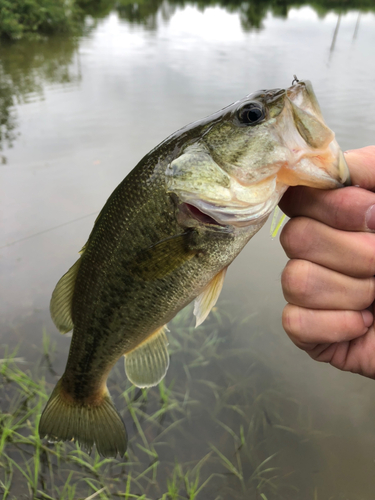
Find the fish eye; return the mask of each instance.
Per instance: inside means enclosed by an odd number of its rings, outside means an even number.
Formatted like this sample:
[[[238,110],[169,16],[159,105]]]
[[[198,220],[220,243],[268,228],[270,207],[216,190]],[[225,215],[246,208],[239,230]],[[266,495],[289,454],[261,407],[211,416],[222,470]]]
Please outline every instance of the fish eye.
[[[261,103],[257,102],[252,102],[247,104],[239,110],[237,115],[239,120],[241,124],[248,125],[255,125],[262,121],[265,117],[265,111],[264,107]]]

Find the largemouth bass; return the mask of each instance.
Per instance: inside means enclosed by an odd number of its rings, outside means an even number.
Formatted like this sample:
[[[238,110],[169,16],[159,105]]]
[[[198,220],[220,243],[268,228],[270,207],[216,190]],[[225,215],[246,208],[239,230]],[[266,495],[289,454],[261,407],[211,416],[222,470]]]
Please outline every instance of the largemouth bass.
[[[130,381],[139,387],[149,387],[158,384],[166,374],[169,363],[165,325],[184,307],[195,299],[194,313],[198,324],[202,323],[219,297],[227,268],[254,234],[261,228],[287,188],[299,184],[324,189],[337,188],[349,183],[349,171],[333,133],[325,123],[311,85],[308,81],[296,81],[287,89],[262,90],[247,96],[210,116],[185,127],[170,136],[143,158],[111,195],[99,215],[78,260],[57,284],[51,299],[51,316],[62,334],[74,329],[65,372],[57,384],[41,416],[39,434],[53,440],[74,440],[90,451],[94,443],[99,453],[105,456],[124,455],[128,439],[124,425],[110,398],[106,384],[109,372],[120,357],[125,356],[125,370]]]

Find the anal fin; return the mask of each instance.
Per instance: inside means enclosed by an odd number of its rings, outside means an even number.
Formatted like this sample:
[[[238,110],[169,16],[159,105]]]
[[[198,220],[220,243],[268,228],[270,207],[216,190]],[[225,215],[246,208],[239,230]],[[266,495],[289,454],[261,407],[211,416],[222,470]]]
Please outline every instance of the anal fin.
[[[169,366],[169,356],[167,348],[168,340],[165,331],[167,326],[163,326],[150,335],[149,337],[134,349],[124,355],[125,359],[125,369],[128,379],[135,385],[142,388],[155,386],[164,378]]]
[[[194,310],[193,312],[196,317],[196,328],[205,320],[217,301],[222,289],[227,269],[227,267],[225,267],[212,279],[201,293],[195,300]]]

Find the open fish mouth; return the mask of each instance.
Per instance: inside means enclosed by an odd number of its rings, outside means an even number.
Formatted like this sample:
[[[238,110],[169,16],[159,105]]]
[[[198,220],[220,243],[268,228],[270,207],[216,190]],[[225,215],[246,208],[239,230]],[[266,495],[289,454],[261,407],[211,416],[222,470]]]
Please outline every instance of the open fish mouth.
[[[245,227],[253,224],[262,222],[270,213],[279,201],[287,186],[279,189],[269,198],[265,202],[253,205],[243,204],[236,204],[232,202],[230,205],[221,205],[197,198],[193,199],[187,195],[186,199],[180,192],[179,196],[186,206],[194,219],[203,224],[226,226]],[[189,197],[189,201],[185,200]]]
[[[197,221],[202,224],[207,224],[220,226],[224,225],[220,223],[212,217],[205,213],[196,206],[193,205],[188,203],[185,203],[183,208],[188,211],[191,217],[192,217]]]
[[[286,90],[278,89],[256,92],[222,110],[221,124],[215,115],[214,125],[204,130],[198,141],[191,143],[168,166],[165,172],[167,191],[175,194],[180,202],[187,205],[193,218],[203,224],[244,227],[264,222],[289,186],[303,185],[320,189],[334,189],[350,184],[349,171],[333,131],[326,125],[310,81],[297,81]]]

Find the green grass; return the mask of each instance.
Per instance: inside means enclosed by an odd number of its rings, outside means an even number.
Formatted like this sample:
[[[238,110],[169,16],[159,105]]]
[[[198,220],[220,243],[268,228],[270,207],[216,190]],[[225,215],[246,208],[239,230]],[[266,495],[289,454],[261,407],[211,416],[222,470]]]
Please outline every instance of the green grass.
[[[252,349],[243,347],[243,339],[236,329],[237,323],[217,312],[200,328],[194,329],[190,308],[181,312],[170,326],[171,368],[164,381],[156,387],[148,390],[137,389],[126,381],[122,363],[117,364],[110,377],[109,388],[129,431],[129,445],[125,460],[104,459],[94,452],[89,456],[73,443],[49,443],[38,438],[37,427],[41,411],[58,377],[54,370],[55,346],[45,331],[42,336],[40,360],[32,368],[14,352],[5,352],[0,364],[0,391],[2,411],[0,418],[0,486],[4,499],[108,499],[181,500],[258,499],[263,500],[300,499],[298,490],[293,484],[293,473],[279,465],[284,461],[285,438],[299,442],[306,438],[306,429],[301,425],[300,410],[280,389],[271,372]]]

